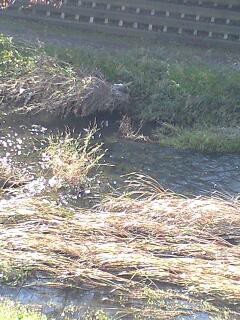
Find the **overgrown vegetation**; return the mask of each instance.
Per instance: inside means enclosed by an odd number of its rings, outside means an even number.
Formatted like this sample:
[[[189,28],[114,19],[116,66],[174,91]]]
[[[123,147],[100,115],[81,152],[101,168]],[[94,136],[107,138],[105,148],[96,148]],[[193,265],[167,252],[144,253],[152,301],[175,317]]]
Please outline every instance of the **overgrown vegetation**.
[[[71,65],[65,63],[61,63],[46,55],[43,49],[39,48],[38,53],[36,49],[28,48],[22,44],[15,45],[10,38],[0,36],[0,55],[1,59],[0,70],[0,89],[1,109],[10,112],[26,112],[37,113],[44,112],[65,117],[69,115],[82,116],[86,116],[97,113],[99,111],[111,111],[121,104],[121,96],[120,92],[114,91],[109,83],[108,84],[100,74],[97,76],[87,75],[80,70],[76,71]]]
[[[86,48],[78,49],[52,47],[48,45],[44,49],[50,54],[56,56],[61,60],[84,70],[86,74],[104,74],[110,82],[115,82],[131,83],[131,112],[134,117],[144,121],[163,121],[180,126],[190,126],[198,124],[206,124],[222,126],[229,126],[238,125],[240,117],[240,90],[239,86],[240,80],[239,72],[228,68],[206,65],[192,62],[188,65],[184,63],[171,63],[143,49],[119,54],[92,50]],[[36,65],[37,55],[35,49],[29,49],[23,46],[14,44],[12,40],[2,35],[0,52],[1,56],[1,74],[9,74],[9,70],[22,73]],[[70,65],[66,65],[65,71],[71,71]],[[51,60],[53,70],[56,66]],[[50,66],[46,68],[51,70]]]

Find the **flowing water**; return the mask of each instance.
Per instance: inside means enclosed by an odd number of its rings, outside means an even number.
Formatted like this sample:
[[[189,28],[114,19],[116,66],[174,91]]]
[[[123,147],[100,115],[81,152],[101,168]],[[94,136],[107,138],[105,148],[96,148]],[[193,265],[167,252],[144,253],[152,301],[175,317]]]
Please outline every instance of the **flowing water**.
[[[136,142],[120,138],[117,132],[115,122],[112,126],[110,120],[103,120],[99,126],[104,127],[96,134],[96,138],[103,140],[107,151],[104,162],[110,164],[104,170],[114,185],[118,183],[119,176],[133,172],[142,172],[153,177],[164,187],[183,194],[210,194],[216,192],[230,196],[236,196],[240,191],[240,154],[204,154],[192,151],[183,151],[168,147],[161,147],[157,144]],[[29,119],[29,121],[24,121],[14,120],[2,123],[0,129],[0,156],[2,160],[16,165],[22,168],[22,170],[33,174],[40,170],[42,165],[41,150],[45,145],[44,141],[49,135],[63,130],[69,123],[61,121],[55,122],[48,124]],[[71,125],[76,135],[88,126],[88,122],[78,122],[74,121]]]
[[[102,129],[98,131],[95,138],[104,141],[107,150],[104,162],[112,165],[103,167],[102,172],[107,177],[108,185],[116,188],[121,185],[124,179],[119,176],[134,172],[142,172],[153,177],[164,187],[183,194],[192,195],[219,193],[224,194],[228,197],[237,196],[240,192],[240,154],[205,154],[189,151],[181,151],[166,147],[160,147],[156,144],[134,142],[119,138],[116,129],[116,125],[111,123],[111,119],[104,119],[98,123]],[[42,149],[46,144],[45,140],[50,134],[62,131],[67,123],[59,120],[54,122],[40,121],[33,118],[26,119],[14,119],[1,122],[0,131],[0,161],[19,167],[32,177],[31,181],[24,189],[21,195],[17,194],[8,196],[27,196],[42,193],[49,181],[40,175],[45,164],[42,157]],[[52,290],[41,288],[17,288],[1,287],[0,296],[12,298],[27,304],[40,305],[44,313],[49,315],[51,319],[63,319],[67,313],[71,314],[70,318],[75,319],[80,317],[88,307],[101,308],[111,311],[116,309],[116,305],[106,293],[93,291],[81,292],[74,290]],[[61,199],[64,204],[73,201],[75,205],[82,205],[82,200],[78,196],[61,193]],[[75,129],[76,134],[87,126],[86,122],[80,122],[72,121],[67,124]],[[209,318],[207,313],[196,313],[194,318],[204,320]],[[194,319],[184,316],[177,319]]]

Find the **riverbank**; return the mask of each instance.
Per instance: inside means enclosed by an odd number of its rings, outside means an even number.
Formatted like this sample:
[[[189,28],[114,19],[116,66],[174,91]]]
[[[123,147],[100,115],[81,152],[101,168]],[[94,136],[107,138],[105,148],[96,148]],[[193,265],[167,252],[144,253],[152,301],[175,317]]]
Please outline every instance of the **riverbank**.
[[[145,49],[137,50],[133,49],[118,53],[111,51],[90,49],[85,47],[79,48],[65,48],[60,45],[46,45],[42,52],[46,51],[49,55],[57,57],[58,61],[63,61],[69,63],[64,72],[69,74],[70,68],[73,77],[75,70],[84,70],[85,75],[91,75],[99,79],[103,77],[109,85],[115,83],[126,83],[130,94],[129,102],[123,103],[124,109],[117,108],[119,113],[126,113],[135,123],[138,128],[140,121],[144,124],[149,124],[155,129],[154,136],[158,133],[156,141],[160,141],[161,145],[173,145],[174,147],[195,149],[207,152],[239,152],[239,134],[229,134],[229,129],[236,128],[235,132],[238,132],[238,126],[240,118],[239,105],[240,98],[239,93],[240,78],[237,64],[227,65],[212,64],[198,59],[188,61],[171,58],[162,57],[160,53],[150,51]],[[1,68],[9,71],[9,63],[13,64],[13,57],[18,57],[14,64],[18,66],[17,74],[26,72],[25,67],[33,68],[36,62],[33,51],[23,50],[22,46],[6,46],[6,38],[2,43],[2,58],[10,60],[1,64]],[[101,101],[101,105],[106,107],[93,108],[93,112],[104,110],[112,111],[112,105],[117,105],[109,103],[109,94],[105,95],[103,100],[98,94],[94,101]],[[221,131],[222,138],[220,142],[217,134],[212,134],[220,128],[228,128]],[[166,124],[174,128],[170,133],[164,129]],[[37,109],[45,102],[39,100],[37,104]],[[7,98],[11,98],[11,90],[6,92]],[[69,90],[72,86],[64,86],[63,91]],[[14,98],[19,92],[15,90]],[[84,111],[88,109],[86,102]],[[21,62],[23,69],[18,67]],[[58,102],[63,102],[63,96]],[[172,132],[178,133],[172,136]]]
[[[240,147],[240,127],[230,128],[218,127],[202,128],[198,128],[200,127],[190,129],[177,127],[164,123],[161,127],[156,129],[154,133],[154,136],[161,146],[171,146],[175,148],[182,149],[190,149],[205,153],[222,153],[226,152],[233,153],[239,153]]]

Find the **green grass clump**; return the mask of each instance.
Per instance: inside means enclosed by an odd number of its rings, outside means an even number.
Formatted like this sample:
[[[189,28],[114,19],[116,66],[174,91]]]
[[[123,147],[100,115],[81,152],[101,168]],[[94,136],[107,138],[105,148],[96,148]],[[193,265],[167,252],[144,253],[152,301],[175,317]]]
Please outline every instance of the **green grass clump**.
[[[221,126],[238,125],[240,118],[240,76],[239,72],[229,69],[211,66],[204,64],[181,64],[179,63],[174,65],[170,69],[170,78],[177,83],[181,92],[181,96],[186,98],[183,99],[184,104],[179,108],[176,104],[175,113],[175,119],[173,119],[173,123],[181,126],[193,126],[197,124],[205,124],[213,126]]]
[[[43,315],[37,311],[35,311],[31,308],[26,307],[18,304],[15,303],[17,302],[6,300],[0,300],[0,320],[47,320],[47,317]]]
[[[156,138],[162,146],[170,146],[181,149],[191,149],[196,150],[202,152],[210,153],[217,152],[240,152],[240,134],[232,132],[226,132],[222,129],[216,128],[190,129],[186,129],[175,127],[174,126],[172,132],[166,133],[166,129],[160,128],[156,130],[154,134]]]
[[[27,48],[26,46],[14,43],[13,39],[0,33],[0,76],[11,76],[13,77],[26,72],[32,69],[35,65],[37,56],[37,52],[32,48]]]

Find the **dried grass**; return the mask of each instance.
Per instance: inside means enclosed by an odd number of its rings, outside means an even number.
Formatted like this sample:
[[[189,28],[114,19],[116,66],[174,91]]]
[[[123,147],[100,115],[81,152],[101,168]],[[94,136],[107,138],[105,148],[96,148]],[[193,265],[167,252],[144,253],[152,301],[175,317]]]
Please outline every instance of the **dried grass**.
[[[0,161],[0,189],[6,189],[17,188],[22,186],[26,184],[30,179],[27,175],[22,173],[19,169],[14,168],[11,166],[4,163]]]
[[[34,284],[45,282],[45,285],[60,286],[72,286],[80,288],[97,288],[113,290],[113,294],[120,293],[135,299],[144,300],[143,290],[146,284],[154,285],[165,283],[179,286],[194,296],[237,305],[240,301],[240,228],[239,201],[199,197],[190,199],[159,191],[159,196],[134,198],[128,194],[117,197],[110,197],[94,210],[79,209],[75,212],[54,206],[42,200],[30,199],[23,201],[10,201],[0,208],[0,238],[2,270],[5,270],[5,279],[10,278],[10,283],[17,279],[17,270],[29,279],[30,274],[35,276]]]
[[[124,115],[121,120],[120,123],[119,127],[119,131],[122,136],[123,137],[130,140],[136,141],[149,142],[151,141],[149,137],[145,136],[142,134],[140,134],[141,128],[142,130],[142,125],[136,130],[134,130],[132,122],[130,118],[126,115]]]
[[[100,77],[88,76],[83,73],[74,71],[70,66],[66,65],[62,68],[54,59],[50,58],[43,54],[36,63],[35,67],[23,74],[13,77],[5,76],[1,78],[0,87],[0,98],[3,104],[4,109],[10,112],[30,112],[34,113],[49,112],[55,115],[59,115],[64,117],[72,114],[78,116],[84,117],[102,111],[110,111],[119,106],[120,96],[115,95],[110,84]]]
[[[62,134],[50,136],[47,141],[48,145],[44,153],[47,160],[45,161],[52,173],[54,177],[65,182],[71,186],[75,186],[84,185],[89,178],[89,174],[95,169],[96,170],[100,166],[100,161],[103,157],[105,153],[102,143],[93,143],[92,141],[97,130],[96,124],[86,130],[84,135],[75,137],[68,129]]]

